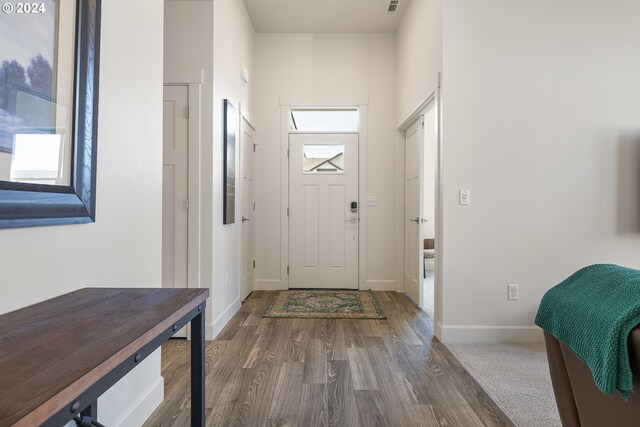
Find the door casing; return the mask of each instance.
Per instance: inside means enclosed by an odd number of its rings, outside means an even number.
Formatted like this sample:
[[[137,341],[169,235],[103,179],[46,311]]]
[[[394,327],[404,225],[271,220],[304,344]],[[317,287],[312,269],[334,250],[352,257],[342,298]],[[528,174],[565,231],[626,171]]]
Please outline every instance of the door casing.
[[[443,112],[441,75],[439,74],[436,88],[431,94],[403,123],[398,129],[398,139],[402,152],[404,152],[404,133],[419,116],[423,115],[432,108],[436,108],[436,138],[436,176],[435,191],[436,195],[435,218],[435,246],[437,254],[435,261],[434,312],[434,334],[438,339],[442,339],[443,295],[444,231],[443,223],[444,219],[443,204],[443,177],[444,173],[443,164],[444,145],[443,138]],[[399,245],[399,260],[398,265],[400,276],[404,277],[404,234],[402,234],[402,241]],[[404,222],[404,196],[399,202],[399,210],[402,214],[398,216],[400,221]],[[404,182],[404,169],[402,168],[397,176],[400,181]],[[403,285],[398,291],[404,291]]]
[[[286,210],[289,206],[289,172],[288,155],[289,137],[290,133],[305,133],[303,132],[291,132],[289,128],[290,112],[291,108],[316,107],[353,107],[358,108],[359,116],[359,173],[358,179],[360,212],[359,232],[358,275],[358,288],[362,290],[367,289],[376,289],[376,282],[367,280],[367,261],[366,257],[367,237],[367,213],[366,204],[367,186],[366,182],[367,170],[367,116],[369,97],[347,96],[342,99],[316,99],[280,98],[281,119],[280,182],[281,193],[280,212],[281,223],[280,254],[280,276],[278,281],[269,280],[268,289],[287,289],[289,285],[287,270],[289,255],[289,223]]]

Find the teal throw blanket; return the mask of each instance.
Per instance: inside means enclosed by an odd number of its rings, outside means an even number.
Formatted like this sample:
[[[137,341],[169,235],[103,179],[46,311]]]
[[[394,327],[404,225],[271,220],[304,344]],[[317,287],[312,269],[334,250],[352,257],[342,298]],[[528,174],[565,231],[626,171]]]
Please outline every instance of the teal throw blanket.
[[[565,344],[589,367],[600,390],[607,394],[612,394],[617,388],[626,401],[633,387],[627,342],[628,335],[633,328],[640,324],[640,271],[615,265],[601,264],[583,268],[547,292],[542,299],[535,321],[537,325]]]

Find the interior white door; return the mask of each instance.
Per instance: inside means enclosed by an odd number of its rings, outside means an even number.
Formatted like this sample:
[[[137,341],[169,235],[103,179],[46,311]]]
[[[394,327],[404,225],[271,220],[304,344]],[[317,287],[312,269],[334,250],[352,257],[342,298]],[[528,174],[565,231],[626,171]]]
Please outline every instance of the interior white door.
[[[422,245],[422,212],[423,206],[422,175],[423,141],[424,130],[423,126],[424,120],[421,116],[406,132],[405,137],[405,277],[404,282],[406,294],[419,306],[422,302],[422,258],[423,254]]]
[[[188,165],[188,86],[164,86],[163,117],[163,214],[162,261],[162,284],[164,288],[188,288]],[[173,336],[179,337],[186,337],[186,327]]]
[[[359,138],[357,134],[289,134],[289,288],[317,288],[358,289],[358,234],[359,230],[358,181],[358,144]]]
[[[255,263],[254,258],[254,212],[255,208],[254,199],[254,153],[255,149],[254,130],[243,118],[241,125],[241,135],[240,139],[241,153],[241,174],[242,178],[241,182],[242,202],[242,230],[241,259],[242,265],[240,291],[240,300],[244,300],[249,295],[253,288],[253,283]]]

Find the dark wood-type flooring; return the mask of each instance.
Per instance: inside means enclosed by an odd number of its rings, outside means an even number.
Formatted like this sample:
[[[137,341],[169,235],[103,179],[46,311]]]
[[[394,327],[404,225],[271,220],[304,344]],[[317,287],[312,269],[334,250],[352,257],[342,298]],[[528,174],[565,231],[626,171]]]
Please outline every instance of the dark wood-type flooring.
[[[214,342],[207,342],[206,367],[206,426],[391,426],[395,427],[416,426],[510,426],[514,425],[441,343],[434,339],[432,319],[410,302],[404,295],[393,292],[375,292],[388,318],[383,320],[319,319],[277,319],[261,317],[274,292],[254,292]],[[172,340],[163,345],[162,372],[165,379],[165,400],[144,426],[188,426],[190,421],[189,343],[183,340]]]

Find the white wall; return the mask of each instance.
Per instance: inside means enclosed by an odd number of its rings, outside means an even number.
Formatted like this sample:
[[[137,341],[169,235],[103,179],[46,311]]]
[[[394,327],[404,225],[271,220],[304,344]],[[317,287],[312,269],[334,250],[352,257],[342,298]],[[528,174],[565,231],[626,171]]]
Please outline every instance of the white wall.
[[[540,300],[545,291],[581,267],[592,263],[613,262],[640,269],[640,84],[640,57],[638,53],[640,2],[628,0],[613,0],[604,7],[600,0],[516,2],[509,0],[461,0],[444,4],[444,295],[443,341],[497,341],[540,338],[540,333],[531,326]],[[457,202],[459,188],[471,188],[471,206],[459,206]],[[520,284],[520,301],[507,301],[507,283]]]
[[[208,339],[213,339],[240,307],[239,293],[240,263],[240,197],[236,194],[236,224],[223,225],[223,99],[230,99],[238,111],[242,108],[243,114],[251,117],[251,89],[254,71],[253,65],[255,32],[243,2],[238,0],[195,1],[175,0],[165,0],[166,23],[165,28],[165,82],[191,82],[202,76],[202,102],[201,119],[202,127],[201,154],[201,287],[210,287],[212,297],[208,303],[206,334]],[[247,86],[240,79],[242,65],[249,70],[250,82]],[[239,146],[237,145],[236,171],[239,171]],[[236,183],[241,182],[237,174]]]
[[[396,289],[396,193],[395,189],[396,159],[395,107],[396,103],[396,34],[258,34],[256,45],[256,121],[259,145],[256,154],[256,288],[261,289],[275,289],[286,288],[286,278],[281,277],[281,242],[280,212],[281,191],[280,187],[281,149],[280,97],[314,101],[369,96],[367,134],[367,171],[366,187],[359,190],[377,198],[377,206],[367,208],[367,286],[379,289]]]
[[[162,88],[162,36],[163,16],[162,3],[149,0],[130,1],[113,0],[102,3],[102,16],[97,195],[96,224],[0,230],[0,257],[2,264],[0,278],[0,313],[4,313],[84,287],[157,287],[161,282]],[[145,419],[162,398],[163,391],[159,356],[157,352],[98,401],[100,420],[107,425],[135,425],[135,420]],[[131,418],[116,420],[119,416],[132,409]],[[135,401],[140,396],[148,397],[143,402]],[[142,403],[137,408],[130,407],[134,403]]]
[[[431,94],[437,87],[438,74],[442,69],[442,0],[411,0],[408,5],[400,27],[397,33],[397,71],[398,82],[397,89],[398,105],[396,118],[398,126],[405,121]]]
[[[397,83],[396,88],[397,92],[396,125],[399,126],[411,117],[429,97],[438,86],[438,75],[442,70],[442,16],[443,0],[413,0],[408,3],[406,11],[397,33]],[[398,195],[398,202],[396,208],[396,226],[398,238],[398,251],[396,257],[397,268],[400,272],[399,277],[403,278],[404,260],[404,234],[405,226],[404,201],[404,140],[402,135],[398,132],[396,146],[398,160],[396,182],[396,191]],[[425,225],[425,234],[434,234],[435,214],[433,220]],[[440,307],[437,303],[436,315],[439,316]],[[425,212],[430,211],[429,206],[425,206]],[[424,131],[429,131],[426,125]]]
[[[164,83],[201,83],[200,126],[201,137],[200,144],[200,252],[200,287],[211,287],[211,295],[216,298],[212,286],[213,216],[212,212],[213,194],[213,109],[213,41],[214,37],[213,28],[214,5],[212,1],[165,0],[164,51]],[[206,314],[207,338],[212,340],[211,320],[213,316],[211,299],[207,305]]]
[[[203,86],[203,93],[209,92],[208,96],[203,97],[202,117],[210,117],[212,101],[211,96],[213,84],[213,1],[189,0],[164,0],[165,17],[164,28],[164,83],[196,83],[201,82]],[[211,142],[211,125],[202,130],[204,140]]]
[[[213,314],[211,333],[215,336],[239,308],[241,302],[239,298],[241,225],[241,208],[240,190],[236,190],[236,223],[223,226],[223,100],[228,99],[246,116],[251,118],[253,106],[251,89],[255,81],[254,65],[255,35],[254,29],[243,1],[235,0],[215,0],[214,5],[214,71],[213,110],[213,206],[212,216],[213,220],[212,287],[212,296],[211,303]],[[236,139],[236,185],[241,182],[239,171],[239,141]],[[245,85],[241,80],[241,70],[243,66],[249,70],[249,84]],[[257,136],[259,139],[261,130],[258,126]],[[241,135],[238,128],[235,135]]]

